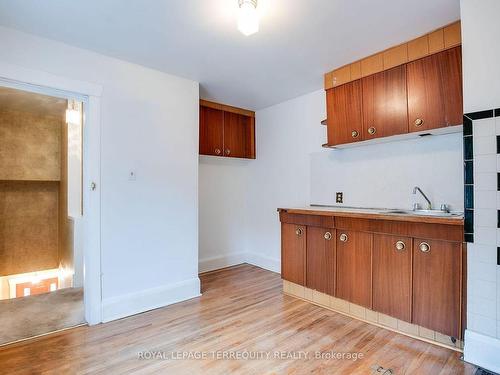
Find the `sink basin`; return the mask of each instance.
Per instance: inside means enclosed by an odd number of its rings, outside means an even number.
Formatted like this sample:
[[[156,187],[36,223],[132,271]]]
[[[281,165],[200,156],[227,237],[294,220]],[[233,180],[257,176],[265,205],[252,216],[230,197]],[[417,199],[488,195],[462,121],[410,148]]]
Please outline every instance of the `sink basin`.
[[[380,211],[381,213],[396,214],[412,215],[425,216],[448,217],[461,216],[462,214],[463,213],[455,212],[446,212],[439,210],[383,210],[385,211]]]

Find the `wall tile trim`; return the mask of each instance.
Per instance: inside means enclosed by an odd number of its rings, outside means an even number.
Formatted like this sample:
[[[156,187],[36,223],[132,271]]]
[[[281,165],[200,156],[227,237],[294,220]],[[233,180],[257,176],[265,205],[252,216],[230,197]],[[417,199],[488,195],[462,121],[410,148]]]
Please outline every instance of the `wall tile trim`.
[[[491,132],[492,126],[491,122],[476,121],[500,116],[500,108],[491,109],[467,113],[463,115],[463,145],[464,167],[464,242],[474,243],[474,224],[482,226],[481,238],[484,238],[484,228],[500,228],[500,129],[497,122],[497,129],[495,133]],[[491,197],[490,193],[496,189],[498,193],[498,202],[492,202],[491,208],[497,210],[496,223],[492,221],[492,215],[486,213],[485,203]],[[497,168],[492,170],[493,160],[497,157]],[[475,199],[479,202],[481,210],[475,210]],[[495,184],[491,172],[497,172]],[[476,170],[476,179],[473,177]],[[495,136],[495,139],[487,138]],[[475,223],[474,216],[477,219]]]
[[[494,117],[494,115],[496,110],[490,109],[492,110],[488,110],[473,112],[463,115],[472,120],[474,120],[489,118]]]

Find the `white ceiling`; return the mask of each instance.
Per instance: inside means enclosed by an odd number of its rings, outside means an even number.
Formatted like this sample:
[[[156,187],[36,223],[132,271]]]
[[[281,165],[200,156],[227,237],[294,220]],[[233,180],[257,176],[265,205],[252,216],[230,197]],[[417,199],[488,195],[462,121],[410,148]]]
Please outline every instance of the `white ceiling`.
[[[248,37],[243,36],[236,29],[237,0],[74,0],[70,1],[0,0],[0,24],[143,65],[201,82],[201,97],[251,109],[260,109],[321,88],[323,83],[323,73],[334,68],[422,34],[459,18],[459,0],[258,0],[261,14],[260,32]]]

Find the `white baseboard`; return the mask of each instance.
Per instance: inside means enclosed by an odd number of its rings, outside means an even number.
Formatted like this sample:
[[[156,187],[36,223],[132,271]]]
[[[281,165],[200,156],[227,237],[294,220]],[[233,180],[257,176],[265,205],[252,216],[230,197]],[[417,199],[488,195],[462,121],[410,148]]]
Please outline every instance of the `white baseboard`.
[[[267,270],[279,273],[281,272],[281,263],[279,259],[270,258],[257,253],[251,252],[246,252],[246,262],[253,265],[260,267]]]
[[[465,333],[464,356],[465,361],[496,373],[500,373],[500,341],[499,339],[484,335],[470,330],[466,330]]]
[[[198,277],[191,279],[134,293],[106,299],[102,301],[102,321],[107,322],[158,308],[189,299],[200,296],[200,281]]]
[[[242,253],[236,253],[218,256],[209,258],[201,259],[199,261],[199,273],[204,272],[211,271],[240,264],[245,263],[246,261],[246,253],[240,252]]]
[[[199,264],[199,273],[204,272],[211,271],[240,264],[247,263],[253,265],[275,272],[279,273],[281,266],[280,260],[260,255],[261,254],[250,252],[242,252],[238,253],[234,253],[205,259],[200,259]]]

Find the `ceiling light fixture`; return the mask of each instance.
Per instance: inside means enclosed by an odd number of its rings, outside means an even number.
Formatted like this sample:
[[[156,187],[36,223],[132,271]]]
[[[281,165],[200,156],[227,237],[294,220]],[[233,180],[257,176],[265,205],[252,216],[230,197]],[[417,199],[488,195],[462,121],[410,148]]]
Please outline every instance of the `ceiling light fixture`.
[[[245,35],[248,36],[255,33],[259,31],[259,21],[257,9],[257,0],[238,0],[239,9],[238,24],[238,30]]]

